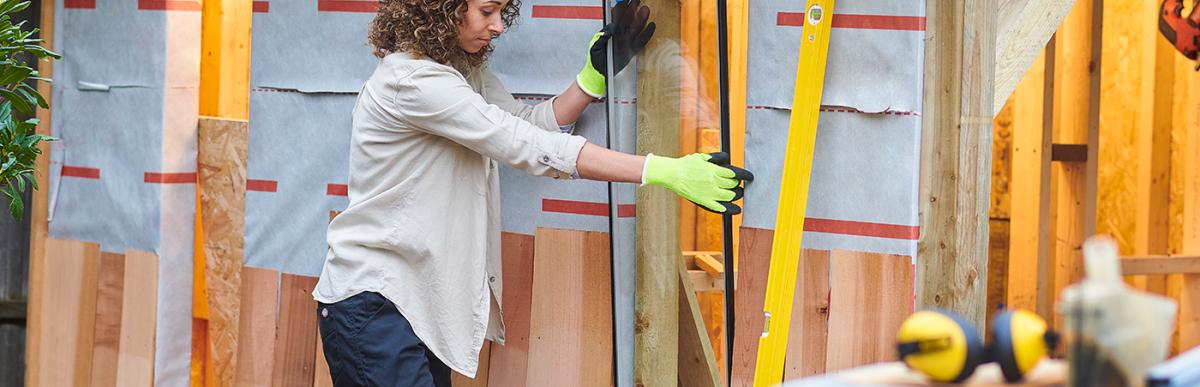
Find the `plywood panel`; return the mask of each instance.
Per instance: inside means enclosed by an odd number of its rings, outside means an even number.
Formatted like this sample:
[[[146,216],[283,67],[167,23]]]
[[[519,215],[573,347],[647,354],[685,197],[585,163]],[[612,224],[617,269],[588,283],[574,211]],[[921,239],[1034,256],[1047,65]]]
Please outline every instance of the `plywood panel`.
[[[233,386],[236,375],[238,330],[239,326],[241,270],[243,262],[245,191],[248,138],[248,122],[204,117],[199,120],[198,162],[205,271],[205,279],[209,317],[210,366],[216,386]]]
[[[93,295],[91,307],[85,305],[84,292],[95,293],[95,281],[89,291],[86,284],[94,275],[87,274],[87,262],[98,262],[100,254],[99,245],[75,241],[46,239],[44,262],[45,281],[31,282],[31,286],[38,285],[30,295],[36,294],[41,298],[30,307],[30,323],[37,323],[38,335],[29,337],[38,346],[30,354],[38,356],[30,361],[38,367],[29,369],[30,382],[36,381],[38,386],[64,386],[90,382],[91,345],[90,339],[94,332],[94,326],[84,319],[94,322],[95,307]],[[92,317],[86,317],[81,314],[90,310]],[[82,344],[81,339],[90,341]],[[81,357],[86,352],[86,360]]]
[[[490,356],[492,344],[491,340],[485,340],[479,356],[479,366],[476,372],[476,378],[471,378],[453,371],[451,371],[451,385],[454,387],[487,387],[489,383]]]
[[[912,266],[910,258],[904,256],[842,251],[834,250],[830,258],[830,280],[831,286],[830,301],[829,334],[827,348],[826,370],[830,372],[876,362],[896,360],[895,334],[903,320],[911,313]]]
[[[236,385],[243,386],[263,387],[271,385],[271,373],[274,366],[276,349],[275,350],[276,321],[278,314],[278,304],[280,284],[279,273],[271,269],[244,267],[242,271],[241,280],[240,306],[241,310],[239,324],[240,339],[238,343],[238,358]]]
[[[830,273],[830,251],[804,249],[801,255],[793,302],[794,304],[783,379],[788,380],[824,373],[825,369],[830,295],[829,277]]]
[[[764,315],[763,311],[774,230],[743,227],[740,234],[741,239],[736,283],[735,304],[734,344],[732,349],[733,361],[731,368],[732,386],[752,386],[753,382],[759,342],[764,326]]]
[[[317,324],[316,301],[311,297],[318,278],[284,273],[281,277],[280,284],[279,313],[275,345],[276,351],[272,374],[272,385],[279,387],[295,387],[312,386],[314,378]]]
[[[530,313],[533,281],[534,259],[534,236],[511,233],[501,233],[502,270],[504,289],[501,303],[503,314],[506,340],[504,345],[492,345],[490,364],[488,371],[488,378],[494,386],[525,386],[528,360],[530,325]]]
[[[590,386],[608,385],[612,379],[612,335],[610,262],[608,233],[538,228],[535,234],[533,285],[530,327],[529,359],[527,369],[527,386],[556,386],[567,385]]]
[[[99,272],[94,335],[95,339],[92,354],[91,387],[115,387],[118,361],[122,314],[125,261],[124,254],[106,253],[101,253]]]
[[[121,337],[119,347],[117,378],[117,386],[152,386],[154,371],[154,364],[158,276],[158,257],[153,253],[131,250],[125,253],[125,268],[122,304]]]

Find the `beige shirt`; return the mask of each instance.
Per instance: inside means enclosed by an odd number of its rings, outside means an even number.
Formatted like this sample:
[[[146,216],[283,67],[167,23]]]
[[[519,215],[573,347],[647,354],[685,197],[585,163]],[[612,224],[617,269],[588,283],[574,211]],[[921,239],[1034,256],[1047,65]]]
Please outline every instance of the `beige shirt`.
[[[496,161],[535,175],[566,179],[576,174],[576,159],[586,139],[560,132],[550,100],[533,107],[515,100],[488,69],[478,69],[465,77],[454,68],[402,52],[386,56],[361,90],[353,114],[348,187],[349,207],[329,224],[327,258],[313,294],[316,300],[331,304],[365,291],[378,292],[395,304],[427,347],[454,371],[473,377],[485,337],[504,343],[499,309],[502,290],[500,252],[499,174]]]

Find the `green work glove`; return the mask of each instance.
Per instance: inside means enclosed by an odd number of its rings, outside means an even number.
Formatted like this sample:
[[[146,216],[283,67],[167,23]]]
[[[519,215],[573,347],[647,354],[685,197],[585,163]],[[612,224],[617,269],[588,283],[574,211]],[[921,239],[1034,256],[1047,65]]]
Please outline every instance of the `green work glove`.
[[[643,184],[657,185],[671,190],[680,196],[710,211],[725,214],[737,214],[741,212],[741,208],[732,203],[743,196],[742,181],[753,181],[753,174],[746,170],[730,165],[728,154],[722,152],[709,154],[692,154],[679,158],[662,157],[651,154],[647,154],[643,172]]]
[[[605,95],[607,64],[607,47],[609,42],[613,42],[614,74],[623,70],[635,54],[641,50],[653,35],[655,28],[655,23],[647,23],[650,8],[640,4],[640,0],[626,0],[620,2],[612,8],[612,15],[614,20],[594,35],[588,44],[588,57],[583,68],[577,76],[576,81],[584,92],[597,99]]]

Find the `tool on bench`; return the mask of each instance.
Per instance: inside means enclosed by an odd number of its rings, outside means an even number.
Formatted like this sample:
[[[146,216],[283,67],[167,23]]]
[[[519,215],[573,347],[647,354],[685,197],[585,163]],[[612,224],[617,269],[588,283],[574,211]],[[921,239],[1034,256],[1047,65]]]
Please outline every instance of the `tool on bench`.
[[[1006,381],[1011,383],[1022,380],[1057,344],[1059,339],[1056,333],[1047,329],[1047,324],[1039,315],[1023,310],[1001,312],[995,317],[991,326],[992,345],[986,347],[973,326],[961,317],[951,312],[929,310],[916,313],[904,321],[897,335],[899,357],[907,366],[928,376],[935,382],[964,382],[979,365],[989,362],[998,362]]]

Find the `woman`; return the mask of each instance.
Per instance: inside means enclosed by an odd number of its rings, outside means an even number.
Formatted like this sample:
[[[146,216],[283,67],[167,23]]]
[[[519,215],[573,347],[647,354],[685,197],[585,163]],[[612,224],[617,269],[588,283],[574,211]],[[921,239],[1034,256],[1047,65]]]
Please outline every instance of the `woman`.
[[[740,181],[752,178],[748,172],[728,165],[727,157],[694,154],[681,158],[627,155],[590,144],[583,138],[566,133],[591,100],[604,94],[605,44],[613,43],[618,72],[653,33],[653,24],[646,25],[649,10],[632,0],[614,8],[616,22],[594,36],[582,73],[562,94],[535,107],[516,101],[485,66],[492,40],[517,18],[518,0],[383,0],[371,26],[370,41],[382,61],[362,89],[354,109],[349,180],[349,207],[329,225],[327,259],[314,292],[325,354],[335,386],[449,386],[450,369],[473,377],[478,366],[478,354],[485,338],[504,343],[498,302],[501,298],[498,162],[533,174],[561,179],[575,178],[659,185],[716,212],[740,212],[732,202],[741,196]]]

